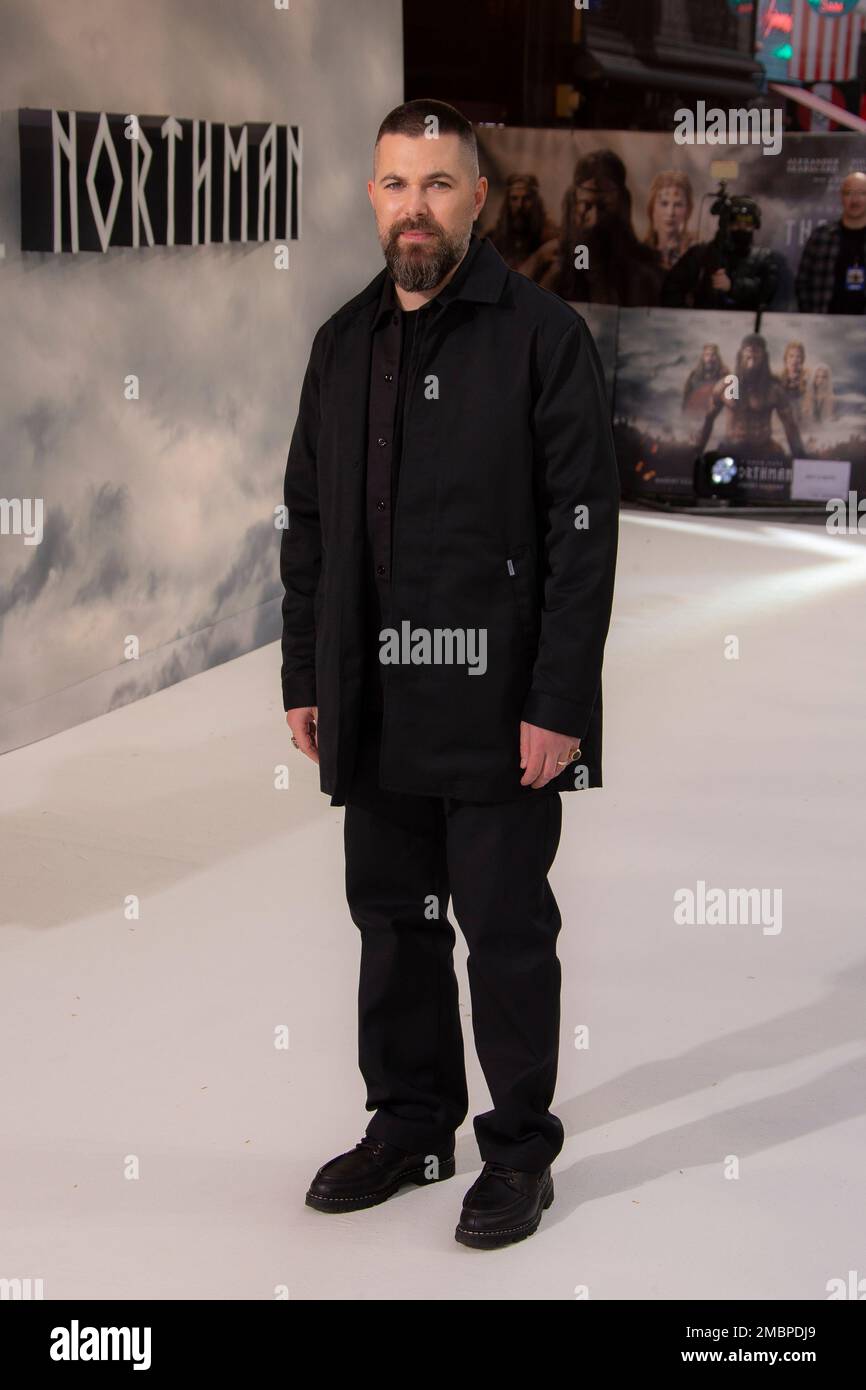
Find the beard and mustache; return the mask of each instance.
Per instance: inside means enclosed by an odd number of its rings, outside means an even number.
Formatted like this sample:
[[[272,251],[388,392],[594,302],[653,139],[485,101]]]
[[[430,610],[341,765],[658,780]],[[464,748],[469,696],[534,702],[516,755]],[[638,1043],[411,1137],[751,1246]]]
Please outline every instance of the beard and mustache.
[[[742,366],[738,375],[742,391],[767,391],[773,380],[770,370],[768,361],[763,357],[751,366]]]
[[[464,234],[450,235],[437,224],[427,219],[414,223],[404,221],[395,223],[380,240],[387,266],[397,286],[408,293],[434,290],[441,281],[462,259],[468,247],[471,236],[471,229]],[[423,231],[431,233],[434,239],[429,242],[412,244],[399,242],[400,234],[405,231]]]

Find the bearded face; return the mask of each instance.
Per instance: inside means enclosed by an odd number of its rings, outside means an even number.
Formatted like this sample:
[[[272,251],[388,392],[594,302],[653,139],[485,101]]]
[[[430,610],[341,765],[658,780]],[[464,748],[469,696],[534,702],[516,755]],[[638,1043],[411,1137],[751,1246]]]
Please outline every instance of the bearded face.
[[[391,133],[381,136],[374,158],[374,178],[368,182],[368,194],[374,208],[378,238],[389,270],[397,287],[408,294],[434,291],[462,259],[470,244],[473,224],[483,202],[483,183],[456,134],[441,135],[436,140]]]
[[[585,230],[601,229],[609,225],[622,215],[622,201],[618,185],[611,180],[601,176],[596,176],[585,181],[577,186],[575,192],[575,216],[578,229]]]
[[[468,248],[471,234],[450,234],[428,213],[417,219],[401,219],[392,224],[380,241],[387,266],[397,286],[407,292],[431,291],[460,262]]]
[[[708,346],[703,349],[702,358],[702,365],[703,375],[708,378],[712,377],[720,371],[720,362],[718,352],[714,347]]]
[[[525,231],[530,226],[537,202],[537,194],[527,184],[513,184],[508,193],[509,214],[511,226],[518,232]]]
[[[765,350],[759,346],[750,344],[742,348],[740,352],[739,376],[745,388],[753,387],[765,383],[768,374],[767,367],[767,358]]]

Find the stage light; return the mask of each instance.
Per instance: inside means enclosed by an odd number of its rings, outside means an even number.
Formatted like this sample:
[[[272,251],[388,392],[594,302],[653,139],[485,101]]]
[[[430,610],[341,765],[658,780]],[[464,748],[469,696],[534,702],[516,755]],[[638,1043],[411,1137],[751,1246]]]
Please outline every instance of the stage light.
[[[732,456],[714,451],[709,451],[696,460],[694,477],[695,491],[698,497],[733,500],[737,494],[740,472],[736,459]]]
[[[733,458],[729,456],[722,456],[711,465],[710,474],[712,482],[716,485],[725,485],[731,482],[737,473],[737,466]]]

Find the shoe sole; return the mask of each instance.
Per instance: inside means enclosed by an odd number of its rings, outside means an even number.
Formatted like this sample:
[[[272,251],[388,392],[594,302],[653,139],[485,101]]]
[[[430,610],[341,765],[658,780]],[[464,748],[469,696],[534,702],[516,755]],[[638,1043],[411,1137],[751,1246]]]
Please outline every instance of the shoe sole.
[[[426,1176],[424,1167],[407,1170],[398,1177],[387,1187],[376,1193],[352,1197],[335,1197],[321,1196],[308,1190],[305,1199],[305,1204],[318,1211],[327,1213],[352,1211],[366,1209],[380,1204],[387,1200],[403,1185],[430,1186],[454,1176],[456,1167],[455,1157],[440,1162],[438,1178],[430,1178]]]
[[[554,1187],[552,1177],[537,1217],[516,1227],[482,1232],[473,1231],[458,1225],[455,1231],[455,1240],[469,1248],[484,1249],[500,1248],[530,1237],[538,1228],[543,1212],[550,1207],[554,1199]]]

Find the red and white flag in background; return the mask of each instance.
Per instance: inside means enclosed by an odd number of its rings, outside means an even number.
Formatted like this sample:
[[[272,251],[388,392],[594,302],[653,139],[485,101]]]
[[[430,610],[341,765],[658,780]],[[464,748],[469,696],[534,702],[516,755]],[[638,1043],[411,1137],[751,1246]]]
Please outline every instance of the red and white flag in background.
[[[848,14],[836,16],[822,16],[805,0],[792,0],[791,11],[793,22],[790,38],[793,54],[788,67],[788,77],[802,82],[844,82],[856,79],[860,38],[866,27],[866,12],[862,4]]]

